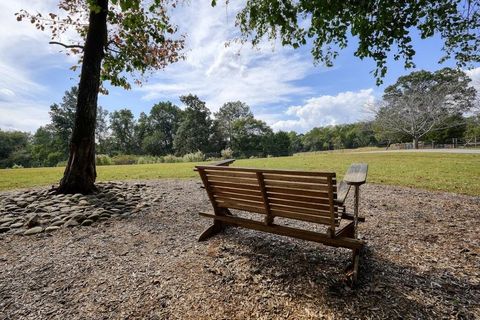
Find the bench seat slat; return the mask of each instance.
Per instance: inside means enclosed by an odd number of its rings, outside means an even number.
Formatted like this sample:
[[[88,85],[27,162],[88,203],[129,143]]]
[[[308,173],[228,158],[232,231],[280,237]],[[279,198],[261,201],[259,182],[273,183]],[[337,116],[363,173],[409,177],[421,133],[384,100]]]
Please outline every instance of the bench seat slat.
[[[264,176],[265,180],[278,181],[285,181],[302,182],[306,183],[327,184],[328,182],[326,177],[317,176],[313,177],[303,176],[287,175],[275,174],[271,174],[265,173]]]
[[[250,205],[248,205],[243,202],[241,202],[233,200],[228,200],[224,201],[216,201],[218,207],[223,208],[227,208],[241,210],[252,212],[260,213],[262,214],[266,214],[265,210],[263,206],[261,207]]]
[[[261,194],[260,190],[248,189],[242,189],[234,188],[226,186],[211,186],[211,188],[214,193],[217,192],[227,192],[241,194],[247,195],[260,196],[261,198]]]
[[[226,198],[244,199],[250,201],[259,202],[263,202],[263,198],[260,196],[248,195],[244,194],[240,194],[236,192],[220,191],[216,191],[215,194],[215,196]]]
[[[330,205],[330,202],[328,198],[319,198],[311,197],[307,196],[277,193],[268,193],[268,197],[271,202],[273,200],[272,199],[293,200],[293,201],[308,202],[316,204],[323,204]]]
[[[299,183],[291,182],[279,181],[265,180],[265,183],[266,187],[272,186],[273,187],[278,187],[292,189],[308,190],[315,191],[327,192],[327,194],[330,187],[327,185],[307,183]]]
[[[309,202],[300,201],[286,200],[274,198],[270,198],[269,201],[270,204],[275,204],[291,206],[297,207],[314,209],[321,210],[329,210],[330,206],[328,203],[324,204],[320,204]]]
[[[231,197],[219,196],[215,195],[215,200],[218,202],[233,202],[244,203],[245,205],[252,206],[263,206],[263,201],[254,201],[238,197]]]
[[[260,189],[258,185],[254,184],[236,183],[230,182],[225,182],[209,181],[210,186],[212,187],[216,187],[218,186],[223,187],[227,187],[231,188],[240,189],[253,190],[260,191]]]
[[[283,210],[287,210],[289,211],[302,213],[321,216],[328,217],[330,217],[331,213],[328,207],[326,210],[317,210],[305,208],[294,206],[289,206],[274,204],[271,203],[270,206],[272,209]]]
[[[310,215],[297,212],[291,212],[293,211],[274,209],[272,207],[271,212],[274,216],[287,218],[299,220],[308,222],[312,222],[321,224],[330,225],[332,219],[328,216]]]
[[[308,196],[313,198],[328,199],[329,199],[329,193],[327,192],[307,190],[296,189],[292,189],[279,187],[271,187],[267,186],[266,188],[269,195],[272,193],[284,194],[289,195],[293,195]]]
[[[253,185],[257,185],[257,181],[255,177],[255,179],[247,178],[231,177],[221,176],[223,177],[217,176],[207,175],[207,177],[208,181],[212,184],[221,183],[227,183],[242,184]]]
[[[254,179],[256,178],[256,174],[251,172],[233,172],[229,171],[211,170],[205,170],[208,176],[213,176],[230,177],[249,178]]]

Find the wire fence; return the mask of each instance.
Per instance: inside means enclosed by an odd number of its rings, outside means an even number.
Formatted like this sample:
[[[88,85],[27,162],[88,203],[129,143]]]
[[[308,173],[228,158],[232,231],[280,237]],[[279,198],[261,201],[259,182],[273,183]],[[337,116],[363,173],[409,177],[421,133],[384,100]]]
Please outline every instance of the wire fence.
[[[480,138],[476,138],[468,139],[452,138],[451,143],[438,143],[434,141],[419,141],[418,145],[418,149],[444,149],[467,148],[480,148]],[[412,143],[396,143],[391,145],[386,149],[393,150],[402,150],[415,149],[414,144]]]

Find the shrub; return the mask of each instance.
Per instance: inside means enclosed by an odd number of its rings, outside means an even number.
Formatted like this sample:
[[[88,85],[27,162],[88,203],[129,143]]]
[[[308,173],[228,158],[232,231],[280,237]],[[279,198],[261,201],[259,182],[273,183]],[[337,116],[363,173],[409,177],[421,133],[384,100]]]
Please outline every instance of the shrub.
[[[51,167],[56,166],[57,163],[64,160],[65,158],[64,154],[62,152],[56,151],[58,152],[53,152],[48,154],[46,162],[46,165]]]
[[[108,155],[103,154],[99,154],[95,156],[96,165],[112,165],[113,163],[112,158]]]
[[[66,167],[67,163],[67,160],[63,161],[61,161],[56,164],[56,167]]]
[[[19,165],[15,164],[10,168],[14,169],[18,169],[25,168],[21,165]]]
[[[162,157],[148,156],[141,156],[143,157],[139,157],[137,161],[137,164],[148,164],[161,163],[163,162],[163,158]]]
[[[128,165],[135,164],[137,161],[137,157],[133,155],[117,155],[112,158],[112,162],[116,165]]]
[[[222,159],[232,159],[233,157],[233,150],[229,147],[221,151],[221,155]]]
[[[166,163],[172,163],[181,162],[183,161],[182,157],[177,157],[173,155],[170,154],[163,157],[163,161]]]
[[[205,160],[205,156],[203,152],[199,151],[198,151],[194,153],[189,153],[184,155],[183,157],[183,161],[186,162],[198,162],[203,161]]]

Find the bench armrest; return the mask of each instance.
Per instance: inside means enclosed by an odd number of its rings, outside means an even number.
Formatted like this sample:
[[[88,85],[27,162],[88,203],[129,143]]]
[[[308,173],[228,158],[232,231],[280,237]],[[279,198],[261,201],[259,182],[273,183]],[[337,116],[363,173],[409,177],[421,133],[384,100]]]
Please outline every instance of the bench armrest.
[[[342,206],[344,206],[343,205],[348,194],[350,190],[351,186],[352,185],[348,185],[345,181],[341,181],[337,188],[337,196],[336,203]]]
[[[358,186],[363,184],[366,182],[368,167],[368,165],[359,163],[360,164],[352,164],[349,168],[343,180],[346,184],[352,186],[350,185]]]
[[[211,164],[211,166],[228,166],[236,160],[234,159],[225,159],[227,160],[222,160],[218,162]],[[196,172],[198,171],[198,168],[196,167],[192,170]]]
[[[227,159],[225,160],[224,160],[217,162],[211,165],[216,166],[228,166],[236,160],[234,159]]]

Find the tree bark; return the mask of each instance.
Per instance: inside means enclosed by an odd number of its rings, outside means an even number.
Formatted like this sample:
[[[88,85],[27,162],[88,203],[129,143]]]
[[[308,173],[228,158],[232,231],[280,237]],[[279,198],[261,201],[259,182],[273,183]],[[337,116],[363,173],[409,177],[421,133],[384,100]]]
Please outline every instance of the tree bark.
[[[107,33],[107,22],[108,0],[97,0],[96,3],[101,10],[99,11],[90,11],[89,22],[89,26],[85,43],[83,59],[78,94],[75,121],[70,144],[70,152],[68,162],[63,177],[57,190],[58,193],[79,193],[86,194],[94,192],[96,188],[94,184],[96,178],[95,155],[95,132],[97,108],[97,102],[100,83],[100,73]]]
[[[419,149],[419,141],[417,137],[414,137],[413,142],[414,149]]]

